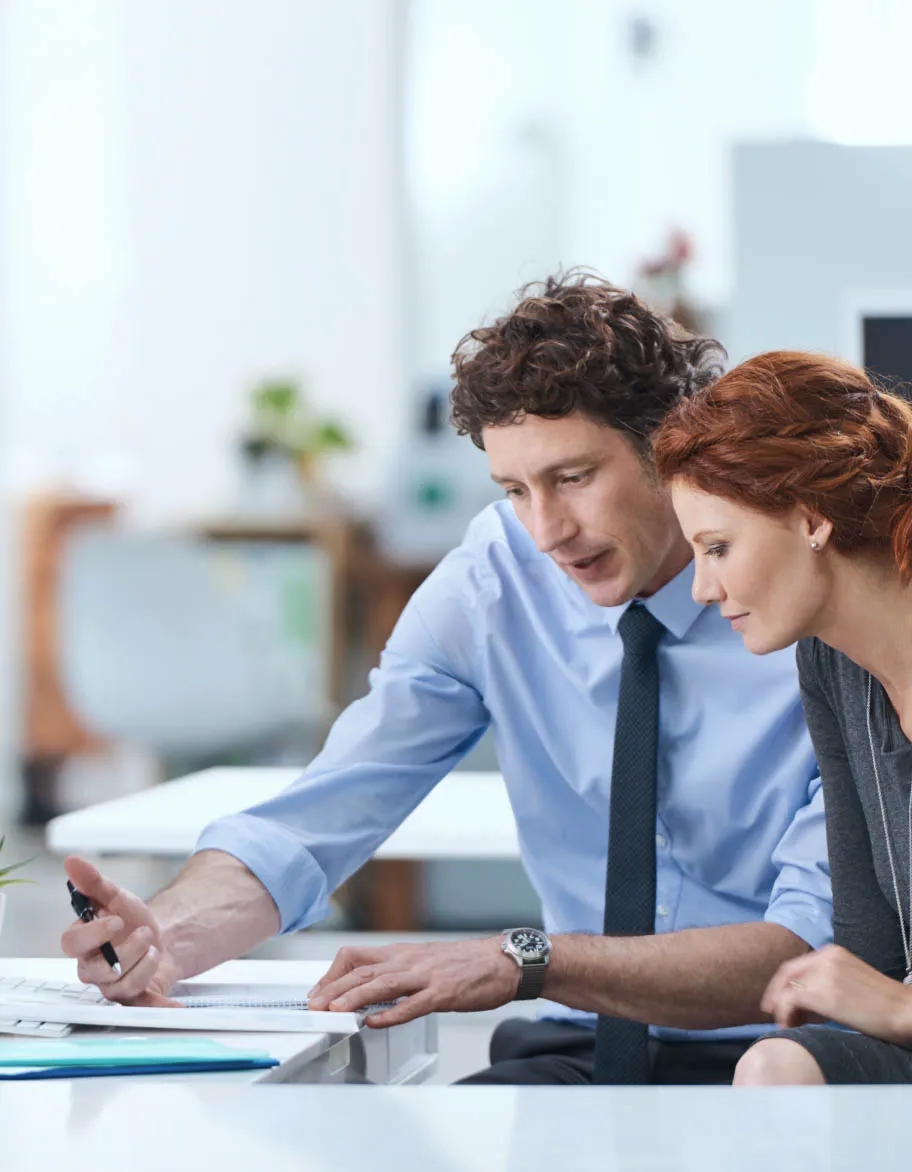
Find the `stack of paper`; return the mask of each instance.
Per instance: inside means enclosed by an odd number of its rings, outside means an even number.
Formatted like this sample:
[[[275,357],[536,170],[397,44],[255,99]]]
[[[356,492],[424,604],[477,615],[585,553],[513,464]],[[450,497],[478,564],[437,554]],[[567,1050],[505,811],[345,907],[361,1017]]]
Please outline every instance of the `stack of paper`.
[[[284,1032],[350,1034],[361,1028],[366,1011],[351,1013],[309,1010],[307,998],[299,988],[277,986],[211,985],[193,982],[177,986],[171,995],[179,1002],[178,1007],[155,1007],[123,1005],[106,1001],[100,991],[93,986],[0,978],[0,1019],[40,1021],[86,1026],[90,1025],[135,1030],[227,1031],[280,1033]]]

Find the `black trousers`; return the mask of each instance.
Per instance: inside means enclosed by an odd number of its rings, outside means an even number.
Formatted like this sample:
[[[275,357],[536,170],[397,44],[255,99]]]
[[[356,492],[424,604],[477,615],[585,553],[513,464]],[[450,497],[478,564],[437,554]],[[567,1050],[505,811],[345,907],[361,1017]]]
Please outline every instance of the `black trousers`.
[[[591,1085],[594,1062],[595,1031],[588,1027],[568,1022],[520,1019],[508,1019],[495,1028],[490,1047],[490,1067],[460,1081],[460,1085],[506,1084],[511,1085]],[[658,1085],[718,1085],[731,1083],[735,1065],[754,1039],[701,1042],[668,1042],[650,1039],[649,1044],[652,1072],[651,1083]]]

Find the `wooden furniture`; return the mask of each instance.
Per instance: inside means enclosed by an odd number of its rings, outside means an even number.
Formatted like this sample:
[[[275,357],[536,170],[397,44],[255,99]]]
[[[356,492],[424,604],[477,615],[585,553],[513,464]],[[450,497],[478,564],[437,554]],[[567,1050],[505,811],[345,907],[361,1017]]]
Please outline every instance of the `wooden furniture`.
[[[330,699],[338,712],[355,697],[348,683],[357,655],[354,634],[358,610],[363,617],[363,638],[368,668],[375,665],[408,599],[434,567],[431,563],[396,563],[376,550],[368,525],[338,512],[311,519],[226,518],[204,520],[194,529],[211,540],[315,542],[327,551],[332,569]],[[403,859],[377,859],[351,882],[355,902],[366,907],[366,926],[378,931],[414,931],[420,924],[421,863]]]
[[[198,520],[182,528],[210,541],[316,543],[328,554],[331,570],[330,704],[337,713],[361,691],[367,668],[375,664],[408,598],[430,571],[432,565],[400,565],[387,560],[375,550],[368,525],[341,512],[311,518],[216,517]],[[29,503],[24,522],[26,726],[23,770],[27,792],[25,820],[41,824],[58,812],[55,797],[57,772],[68,756],[103,748],[103,742],[84,728],[66,703],[58,672],[57,590],[62,549],[67,535],[77,524],[115,519],[118,506],[112,502],[42,496]],[[402,857],[376,861],[352,882],[350,901],[364,908],[366,926],[383,931],[413,931],[420,923],[420,863]]]
[[[68,705],[58,670],[58,580],[65,541],[75,527],[89,523],[109,522],[117,516],[119,505],[113,501],[43,494],[29,499],[24,506],[21,527],[22,670],[24,690],[22,744],[22,769],[27,797],[22,820],[31,823],[42,823],[56,811],[56,779],[61,763],[69,756],[103,749],[104,741],[85,728]]]
[[[338,712],[349,700],[347,681],[349,667],[352,659],[351,614],[353,592],[369,560],[370,539],[368,530],[363,523],[342,513],[333,513],[311,519],[228,518],[204,520],[193,527],[194,532],[210,540],[221,541],[315,543],[325,551],[330,561],[332,582],[330,699]]]

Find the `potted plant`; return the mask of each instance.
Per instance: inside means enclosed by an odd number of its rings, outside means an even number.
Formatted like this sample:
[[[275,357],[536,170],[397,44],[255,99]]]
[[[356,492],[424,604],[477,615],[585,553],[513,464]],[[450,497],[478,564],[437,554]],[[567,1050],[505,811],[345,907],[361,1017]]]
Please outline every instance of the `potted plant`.
[[[690,237],[679,229],[670,234],[663,254],[655,259],[643,261],[639,266],[632,290],[653,308],[666,315],[691,332],[703,332],[706,327],[702,314],[688,292],[687,271],[693,259],[694,249]]]
[[[317,416],[308,404],[306,395],[298,383],[292,380],[268,380],[257,385],[251,394],[249,423],[242,440],[242,451],[252,469],[276,459],[292,467],[305,496],[312,499],[326,494],[321,481],[321,464],[327,453],[351,450],[354,445],[350,435],[338,420]]]
[[[24,866],[31,859],[0,867],[0,932],[2,932],[6,898],[4,888],[11,885],[28,883],[33,881],[26,879],[8,877],[11,873]],[[0,855],[5,843],[5,836],[0,836]]]

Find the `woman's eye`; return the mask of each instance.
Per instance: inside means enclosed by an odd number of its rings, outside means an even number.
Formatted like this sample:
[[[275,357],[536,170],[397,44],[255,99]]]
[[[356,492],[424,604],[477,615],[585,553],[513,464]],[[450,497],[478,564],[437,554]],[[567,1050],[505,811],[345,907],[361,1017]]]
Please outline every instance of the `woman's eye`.
[[[728,549],[728,545],[725,543],[719,543],[707,548],[706,552],[707,556],[720,558],[724,556]]]

